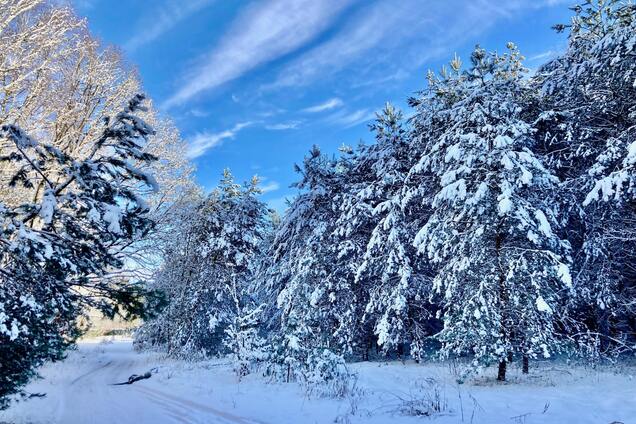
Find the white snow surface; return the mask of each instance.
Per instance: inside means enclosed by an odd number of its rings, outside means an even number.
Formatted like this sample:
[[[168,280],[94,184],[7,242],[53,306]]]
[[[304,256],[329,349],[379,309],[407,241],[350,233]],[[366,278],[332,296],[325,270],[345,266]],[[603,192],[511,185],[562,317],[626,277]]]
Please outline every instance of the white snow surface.
[[[510,382],[498,385],[490,376],[496,374],[491,368],[483,376],[460,385],[447,364],[423,364],[392,362],[366,362],[349,365],[349,369],[358,374],[357,395],[343,400],[307,396],[300,385],[293,383],[268,383],[259,372],[238,381],[225,359],[193,363],[167,359],[158,354],[135,354],[129,341],[107,342],[85,342],[63,362],[47,365],[42,370],[42,379],[31,384],[27,389],[32,393],[45,392],[48,396],[17,403],[0,414],[0,423],[137,423],[235,423],[246,424],[259,423],[282,424],[347,422],[352,423],[489,423],[545,423],[609,424],[613,422],[636,423],[636,382],[633,378],[636,368],[626,366],[594,369],[564,365],[556,361],[534,362],[529,376],[522,376],[514,366],[509,372]],[[399,410],[404,401],[426,396],[424,389],[431,380],[439,385],[442,400],[449,406],[447,411],[430,418],[406,415]],[[115,386],[109,384],[125,381],[132,374],[141,374],[155,367],[159,370],[152,378],[129,385]],[[351,415],[352,405],[357,406]]]

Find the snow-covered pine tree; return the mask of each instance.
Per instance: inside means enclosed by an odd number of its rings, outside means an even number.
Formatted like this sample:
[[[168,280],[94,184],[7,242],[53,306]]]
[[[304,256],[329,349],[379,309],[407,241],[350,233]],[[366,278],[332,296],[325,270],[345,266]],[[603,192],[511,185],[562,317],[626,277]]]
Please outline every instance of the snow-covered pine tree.
[[[525,357],[548,356],[561,348],[557,326],[561,318],[563,299],[572,286],[566,257],[568,244],[557,236],[559,206],[550,196],[559,180],[549,173],[532,151],[534,142],[532,126],[523,120],[523,103],[529,94],[522,78],[524,70],[518,50],[510,43],[506,54],[487,53],[478,46],[471,55],[472,67],[461,73],[458,59],[452,62],[452,71],[439,78],[431,78],[428,97],[420,102],[428,106],[419,113],[433,113],[441,134],[430,140],[413,173],[427,170],[437,176],[440,188],[433,198],[433,213],[415,237],[415,246],[433,262],[440,265],[432,287],[442,306],[444,328],[437,336],[443,343],[442,354],[474,354],[474,365],[499,363],[498,379],[505,380],[508,355],[519,354]]]
[[[0,37],[2,44],[0,55],[0,70],[2,106],[0,113],[0,125],[10,123],[18,126],[29,135],[36,135],[39,143],[49,145],[74,158],[79,158],[90,151],[102,132],[104,119],[116,115],[141,88],[138,73],[123,59],[118,47],[104,45],[90,34],[86,20],[77,16],[70,2],[51,0],[3,0],[0,9]],[[192,169],[183,153],[184,143],[174,125],[164,116],[159,115],[150,101],[145,104],[147,110],[137,114],[156,131],[143,150],[159,157],[161,161],[143,162],[133,160],[134,165],[145,172],[156,176],[160,190],[153,191],[143,185],[137,186],[137,194],[148,203],[150,218],[156,223],[144,238],[131,243],[126,240],[111,246],[113,250],[119,249],[118,257],[124,261],[124,268],[114,269],[111,278],[147,280],[156,264],[153,260],[154,253],[161,245],[172,202],[191,184]],[[0,188],[0,202],[12,207],[33,201],[33,191],[18,187],[10,188],[5,185]],[[15,169],[14,163],[0,163],[0,179],[9,181]],[[36,196],[42,196],[44,188],[40,180]]]
[[[30,192],[32,201],[16,206],[0,205],[0,364],[0,409],[8,405],[10,395],[21,393],[21,389],[36,373],[37,367],[46,361],[62,358],[65,350],[81,333],[76,320],[89,307],[96,307],[110,317],[116,314],[138,315],[144,312],[145,302],[153,298],[140,284],[102,279],[106,272],[121,267],[122,262],[110,247],[125,240],[133,242],[143,236],[153,223],[146,216],[148,209],[135,189],[142,185],[155,186],[154,179],[134,166],[133,162],[147,162],[156,159],[143,150],[153,130],[135,114],[142,110],[144,97],[139,95],[132,99],[126,108],[106,123],[91,150],[80,156],[71,156],[50,145],[40,144],[16,126],[7,124],[0,127],[4,155],[0,159],[14,164],[16,171],[9,185],[20,185],[22,190]]]
[[[275,268],[274,265],[274,258],[272,254],[272,248],[276,235],[281,224],[281,216],[276,210],[270,209],[267,219],[268,226],[258,256],[254,259],[255,274],[253,284],[251,284],[251,292],[256,303],[265,305],[262,313],[263,321],[261,327],[263,334],[267,337],[273,332],[279,330],[280,326],[280,311],[277,305],[277,298],[280,290],[277,284],[276,277],[273,273]]]
[[[636,49],[636,5],[617,0],[588,1],[573,8],[575,15],[570,26],[558,25],[557,30],[570,29],[567,52],[540,68],[535,79],[543,90],[542,107],[544,111],[538,122],[544,129],[541,136],[549,151],[553,168],[562,175],[564,181],[561,188],[563,195],[571,199],[573,213],[569,215],[568,237],[573,243],[577,279],[575,284],[581,300],[577,307],[581,321],[585,322],[590,330],[601,337],[598,343],[605,349],[616,345],[609,340],[624,339],[636,330],[636,305],[633,301],[636,291],[636,275],[631,270],[631,264],[636,258],[636,227],[633,210],[636,152]]]
[[[261,252],[268,227],[266,220],[268,213],[267,206],[256,197],[260,192],[258,185],[259,181],[256,176],[244,188],[235,183],[232,175],[226,170],[219,186],[220,196],[225,213],[221,215],[222,221],[221,234],[215,236],[218,240],[207,239],[212,253],[216,256],[222,255],[223,261],[219,269],[208,268],[210,273],[204,277],[216,287],[216,298],[224,298],[218,307],[220,314],[215,318],[224,332],[223,342],[237,362],[236,369],[240,376],[249,373],[249,363],[263,358],[262,343],[259,332],[262,320],[261,313],[264,307],[255,302],[252,285],[254,281],[256,261]],[[225,324],[220,321],[223,316],[230,317]]]
[[[330,232],[324,241],[330,246],[329,255],[332,262],[325,282],[321,291],[323,302],[314,302],[318,307],[328,309],[336,318],[337,325],[333,333],[333,342],[338,351],[350,357],[368,359],[370,350],[374,343],[373,329],[372,324],[364,321],[364,309],[368,301],[368,288],[365,281],[355,278],[356,271],[360,264],[374,224],[371,207],[360,200],[360,192],[368,186],[369,172],[359,165],[365,150],[362,144],[357,151],[343,144],[340,148],[340,156],[337,161],[336,167],[339,176],[337,188],[332,189],[333,193],[331,221],[329,225]]]
[[[267,207],[256,197],[259,192],[257,178],[243,187],[236,183],[229,170],[225,170],[219,186],[185,215],[183,226],[176,231],[174,248],[169,251],[155,284],[157,288],[165,290],[168,304],[165,310],[155,321],[151,320],[144,324],[136,344],[141,348],[156,345],[167,350],[168,354],[191,359],[227,353],[234,354],[237,360],[237,371],[243,374],[248,371],[247,362],[252,359],[250,349],[259,349],[258,330],[260,306],[252,301],[250,285],[255,271],[253,261],[260,249],[266,228]]]
[[[365,147],[359,154],[358,164],[352,172],[365,176],[355,193],[359,209],[367,213],[370,226],[366,233],[366,240],[355,276],[355,282],[364,288],[368,300],[364,307],[363,320],[373,328],[378,344],[385,351],[397,351],[401,355],[405,344],[410,345],[412,355],[419,358],[430,315],[427,305],[429,284],[425,284],[423,261],[418,262],[412,242],[415,232],[412,221],[402,206],[401,194],[406,176],[413,163],[409,140],[409,133],[403,121],[402,113],[388,103],[371,126],[376,138],[375,143]]]
[[[343,316],[351,305],[349,287],[339,285],[343,280],[331,278],[333,270],[338,263],[337,254],[329,242],[336,216],[334,198],[340,192],[343,173],[337,162],[322,155],[318,148],[314,147],[304,161],[302,168],[296,167],[302,178],[296,185],[302,191],[290,206],[281,223],[272,246],[274,261],[272,272],[273,286],[278,288],[279,295],[277,300],[281,315],[280,331],[274,337],[275,354],[271,362],[279,365],[280,376],[288,380],[302,376],[308,364],[307,359],[315,349],[323,350],[327,348],[342,353],[347,348],[338,343],[334,336],[345,322]]]

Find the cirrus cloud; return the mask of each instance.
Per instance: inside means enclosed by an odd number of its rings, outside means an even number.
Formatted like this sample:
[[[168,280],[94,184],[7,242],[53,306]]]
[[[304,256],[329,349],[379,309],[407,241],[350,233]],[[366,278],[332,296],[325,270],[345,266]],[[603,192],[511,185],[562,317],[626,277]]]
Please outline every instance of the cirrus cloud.
[[[178,24],[198,11],[211,4],[213,0],[190,0],[175,2],[172,0],[162,6],[153,8],[153,13],[145,18],[140,24],[137,33],[124,44],[124,49],[130,52],[132,52],[145,45],[150,43],[160,37]]]
[[[339,98],[335,97],[337,98],[332,98],[322,103],[309,107],[302,109],[302,112],[311,113],[318,113],[324,111],[333,109],[339,107],[343,105],[343,101]]]
[[[269,62],[293,51],[310,41],[327,28],[336,16],[354,0],[323,1],[307,0],[269,0],[255,3],[242,13],[233,23],[230,29],[217,46],[202,59],[200,63],[186,78],[183,86],[164,102],[163,107],[168,108],[182,104],[201,93],[231,81],[262,64]]]
[[[221,132],[213,133],[205,132],[196,134],[191,140],[188,147],[187,158],[194,159],[203,155],[209,150],[221,144],[225,139],[233,139],[241,130],[254,124],[255,123],[250,121],[248,122],[240,122],[230,129]]]

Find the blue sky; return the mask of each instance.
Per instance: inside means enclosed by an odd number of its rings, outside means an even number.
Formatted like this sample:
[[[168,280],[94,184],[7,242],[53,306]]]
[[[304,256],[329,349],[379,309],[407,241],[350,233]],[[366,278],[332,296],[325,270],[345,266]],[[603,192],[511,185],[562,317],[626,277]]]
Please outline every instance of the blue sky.
[[[507,41],[515,41],[527,58],[527,66],[532,69],[565,48],[565,36],[556,34],[550,27],[569,20],[568,2],[552,0],[250,0],[73,0],[79,14],[86,17],[92,32],[106,43],[121,46],[128,61],[139,70],[145,89],[162,111],[173,119],[190,146],[188,154],[197,166],[197,181],[207,189],[213,188],[226,166],[242,181],[257,173],[263,180],[263,199],[280,210],[294,191],[288,186],[297,179],[292,165],[300,161],[314,143],[324,151],[334,153],[341,144],[355,145],[360,140],[371,142],[373,138],[366,125],[387,100],[405,109],[406,98],[424,87],[427,69],[437,70],[456,53],[465,60],[476,43],[490,50],[503,50]]]

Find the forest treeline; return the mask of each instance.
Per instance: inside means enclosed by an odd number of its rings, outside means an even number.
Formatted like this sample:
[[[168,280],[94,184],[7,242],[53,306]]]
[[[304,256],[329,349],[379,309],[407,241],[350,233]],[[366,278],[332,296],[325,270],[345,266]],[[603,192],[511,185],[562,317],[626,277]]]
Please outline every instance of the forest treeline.
[[[439,73],[429,73],[426,88],[409,99],[410,117],[388,104],[370,127],[376,139],[370,145],[343,146],[334,158],[314,147],[298,168],[298,194],[281,219],[273,218],[257,195],[257,184],[237,185],[228,170],[216,191],[185,206],[152,288],[166,293],[168,306],[156,319],[147,321],[136,335],[138,348],[160,348],[175,356],[189,358],[232,353],[240,374],[249,372],[252,363],[266,363],[268,372],[285,379],[329,376],[345,360],[365,360],[371,356],[450,357],[469,357],[475,367],[498,365],[498,379],[505,380],[507,363],[519,360],[525,373],[533,359],[575,355],[596,359],[634,351],[636,320],[634,168],[636,153],[636,7],[625,2],[592,0],[576,7],[570,25],[556,25],[555,30],[570,32],[566,51],[530,74],[517,47],[510,42],[502,54],[476,47],[466,65],[457,56]]]
[[[49,0],[0,0],[0,369],[0,410],[19,394],[46,361],[59,360],[84,332],[87,312],[96,309],[108,316],[145,319],[135,336],[135,346],[189,359],[231,355],[239,376],[259,368],[278,379],[317,382],[338,378],[346,361],[384,357],[467,358],[474,368],[498,365],[498,379],[505,380],[507,364],[518,360],[526,371],[534,359],[566,355],[595,359],[633,354],[636,341],[636,275],[633,268],[636,243],[634,184],[636,153],[636,6],[617,0],[590,0],[574,8],[571,23],[554,27],[569,34],[567,50],[532,73],[523,67],[523,56],[511,42],[502,53],[476,48],[465,65],[457,56],[440,73],[429,73],[426,88],[409,99],[409,118],[388,104],[371,126],[375,141],[341,149],[335,158],[314,147],[298,168],[298,195],[280,218],[259,199],[258,179],[239,185],[227,170],[217,188],[207,195],[192,182],[192,167],[183,159],[184,143],[172,122],[160,115],[142,94],[138,75],[125,64],[116,48],[101,46],[69,8]]]

